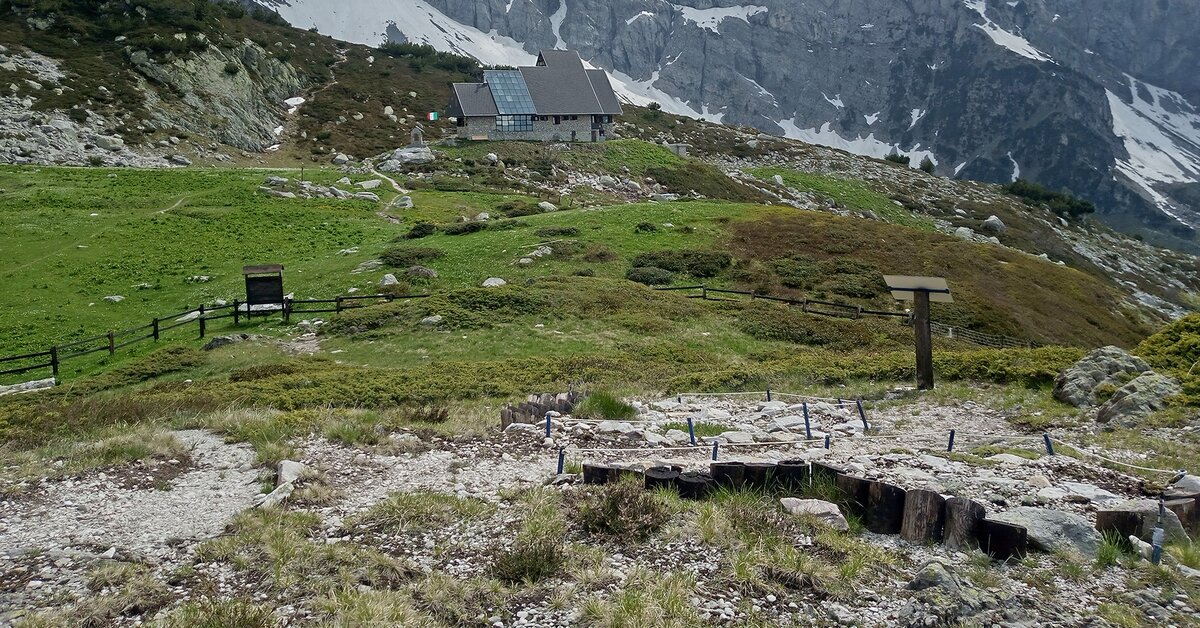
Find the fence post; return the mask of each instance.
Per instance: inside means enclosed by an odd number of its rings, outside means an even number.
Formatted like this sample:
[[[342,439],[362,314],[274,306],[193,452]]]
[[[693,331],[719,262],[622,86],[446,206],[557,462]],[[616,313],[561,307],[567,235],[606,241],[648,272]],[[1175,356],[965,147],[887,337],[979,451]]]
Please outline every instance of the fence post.
[[[807,296],[805,296],[802,302],[802,312],[807,313],[808,311],[808,301]]]
[[[956,430],[952,428],[949,433],[949,438],[947,448],[947,452],[953,452],[954,447]]]
[[[204,338],[206,334],[206,328],[205,309],[202,303],[197,309],[199,325],[200,338]]]
[[[802,408],[805,425],[806,440],[812,440],[812,437],[810,423],[810,417],[807,402],[803,400],[802,404]]]
[[[110,330],[107,334],[108,346],[108,351],[110,356],[115,354],[115,345],[114,332]]]
[[[285,298],[283,305],[283,319],[285,323],[290,323],[290,316],[292,312],[292,299]]]
[[[688,429],[690,441],[691,446],[696,446],[696,440],[694,424],[693,418],[689,416],[687,420]]]
[[[552,431],[552,417],[551,413],[547,412],[545,416],[545,437],[550,439]]]
[[[857,311],[855,316],[855,320],[857,320],[861,318],[863,309],[862,306],[857,306]]]
[[[1048,455],[1053,456],[1055,455],[1051,439],[1048,433],[1044,433],[1043,436],[1044,444]]]
[[[51,365],[53,377],[57,380],[59,376],[59,363],[58,350],[57,346],[52,346],[50,349]]]
[[[562,475],[565,469],[565,447],[560,446],[558,451],[557,474]]]
[[[701,285],[702,291],[702,298],[703,300],[707,300],[707,288],[706,284]]]
[[[158,342],[160,338],[160,321],[157,317],[153,319],[152,324],[153,328],[152,333],[153,341]]]
[[[235,326],[239,324],[240,312],[240,303],[238,299],[233,300],[233,314],[234,322]]]
[[[711,456],[713,461],[718,461],[718,454],[720,441],[715,441],[713,445],[712,456]]]
[[[863,424],[864,431],[869,430],[869,425],[867,419],[865,415],[865,411],[863,403],[861,397],[858,397],[856,400],[857,409],[861,420]]]
[[[339,296],[335,298],[335,309],[338,314],[342,311],[342,298],[343,297]]]

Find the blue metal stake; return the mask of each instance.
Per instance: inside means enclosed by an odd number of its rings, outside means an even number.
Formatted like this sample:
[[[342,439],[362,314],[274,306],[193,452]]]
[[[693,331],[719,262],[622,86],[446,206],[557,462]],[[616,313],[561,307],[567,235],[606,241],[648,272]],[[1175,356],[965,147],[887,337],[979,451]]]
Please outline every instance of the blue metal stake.
[[[547,413],[545,417],[545,434],[546,438],[550,438],[552,429],[551,420],[551,414]]]
[[[713,445],[712,456],[712,461],[718,461],[718,456],[719,446],[720,442],[716,441]]]
[[[829,449],[831,448],[831,436],[828,434],[826,434],[824,440],[824,448],[828,450]]]
[[[865,432],[869,427],[864,408],[861,398],[856,399],[857,407],[863,426]]]
[[[557,473],[560,475],[564,473],[565,469],[565,448],[560,446],[558,456]]]
[[[770,391],[769,387],[766,392],[767,400],[768,402],[772,401],[771,389]]]
[[[812,436],[810,422],[810,418],[809,411],[807,406],[807,402],[802,402],[802,408],[805,424],[806,440],[812,440]]]
[[[838,398],[837,400],[837,404],[839,408],[839,409],[843,407],[843,400],[842,398]]]
[[[1048,433],[1044,433],[1043,436],[1045,447],[1048,455],[1052,456],[1055,455],[1051,439]]]
[[[954,448],[956,430],[951,429],[949,433],[949,439],[947,449],[948,452],[952,452]]]
[[[688,417],[687,421],[690,443],[693,447],[697,445],[695,432],[694,421],[692,417]]]

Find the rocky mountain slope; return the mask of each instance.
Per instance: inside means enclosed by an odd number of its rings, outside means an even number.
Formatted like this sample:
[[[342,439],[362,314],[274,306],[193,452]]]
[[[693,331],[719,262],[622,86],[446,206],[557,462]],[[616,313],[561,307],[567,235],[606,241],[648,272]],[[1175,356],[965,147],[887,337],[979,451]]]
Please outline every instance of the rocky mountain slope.
[[[759,0],[742,6],[726,0],[485,0],[352,0],[335,4],[310,0],[258,0],[293,23],[355,42],[373,44],[386,40],[426,43],[496,64],[529,63],[542,48],[577,48],[592,64],[608,69],[632,102],[657,101],[668,110],[881,157],[894,150],[912,155],[914,166],[929,155],[943,175],[1005,183],[1019,176],[1092,199],[1111,225],[1194,250],[1200,178],[1200,81],[1193,69],[1200,65],[1199,6],[1192,2],[1129,3],[1121,1],[989,2],[985,0],[865,0],[843,1]]]

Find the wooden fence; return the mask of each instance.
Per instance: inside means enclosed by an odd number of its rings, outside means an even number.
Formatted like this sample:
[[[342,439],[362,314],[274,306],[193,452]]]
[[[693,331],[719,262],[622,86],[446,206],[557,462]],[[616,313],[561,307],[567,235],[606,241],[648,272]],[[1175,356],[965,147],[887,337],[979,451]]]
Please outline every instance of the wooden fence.
[[[760,292],[712,288],[704,285],[661,287],[655,289],[661,291],[699,291],[699,294],[688,295],[687,298],[697,298],[707,300],[732,300],[719,295],[733,295],[748,296],[751,301],[762,300],[782,303],[792,306],[797,306],[807,313],[840,318],[859,319],[865,316],[908,319],[910,315],[906,313],[875,310],[847,304],[804,298],[799,299],[771,296]],[[1031,341],[999,335],[988,334],[960,327],[956,327],[933,321],[931,327],[933,333],[949,338],[959,339],[982,346],[997,348],[1033,348],[1040,345]]]
[[[286,322],[294,314],[337,313],[365,306],[370,301],[393,301],[399,299],[427,298],[429,294],[413,295],[374,294],[369,295],[340,296],[333,299],[286,299],[283,303],[267,308],[249,306],[237,299],[228,304],[216,306],[203,305],[167,316],[157,317],[147,324],[118,331],[113,331],[50,347],[45,351],[0,358],[0,367],[14,364],[18,366],[0,370],[0,376],[23,374],[48,369],[54,378],[59,379],[61,362],[103,352],[111,356],[121,349],[150,340],[158,342],[165,333],[191,325],[196,325],[199,339],[206,338],[209,322],[231,318],[236,326],[244,319],[280,314]]]

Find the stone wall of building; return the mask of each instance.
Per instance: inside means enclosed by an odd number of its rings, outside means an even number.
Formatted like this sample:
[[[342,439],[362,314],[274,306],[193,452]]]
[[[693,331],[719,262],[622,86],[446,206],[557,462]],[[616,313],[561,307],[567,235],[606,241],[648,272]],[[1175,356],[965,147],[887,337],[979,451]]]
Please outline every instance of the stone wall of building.
[[[513,132],[496,132],[494,117],[467,117],[467,126],[457,127],[459,139],[485,138],[493,141],[504,140],[570,142],[574,131],[574,142],[592,142],[592,127],[590,115],[582,115],[576,120],[561,119],[560,124],[554,124],[552,117],[545,121],[534,121],[533,131]],[[604,137],[598,137],[599,142],[611,137],[614,124],[603,124]]]

